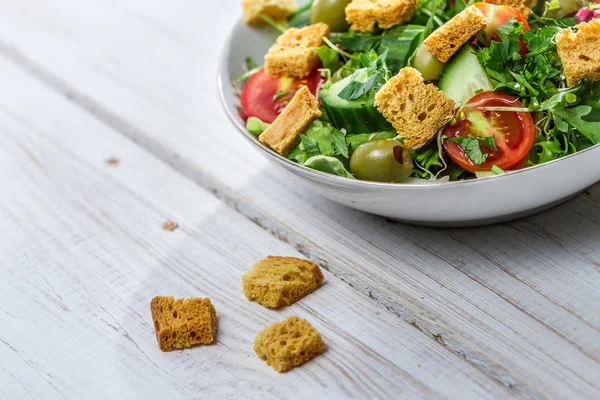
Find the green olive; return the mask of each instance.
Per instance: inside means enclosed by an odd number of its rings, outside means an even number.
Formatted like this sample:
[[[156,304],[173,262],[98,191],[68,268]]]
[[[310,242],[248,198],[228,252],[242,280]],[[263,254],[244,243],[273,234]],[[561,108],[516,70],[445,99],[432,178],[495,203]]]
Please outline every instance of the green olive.
[[[353,174],[359,179],[371,181],[400,183],[406,180],[414,168],[410,152],[397,141],[393,139],[378,139],[364,143],[355,150],[351,157],[350,166]]]
[[[346,6],[353,0],[314,0],[310,13],[310,24],[321,23],[328,24],[332,32],[344,32],[348,30],[349,26],[346,21],[345,10]]]
[[[422,75],[423,79],[427,81],[432,80],[438,80],[445,66],[445,64],[439,61],[427,48],[423,43],[417,50],[413,61],[412,66],[419,71]]]

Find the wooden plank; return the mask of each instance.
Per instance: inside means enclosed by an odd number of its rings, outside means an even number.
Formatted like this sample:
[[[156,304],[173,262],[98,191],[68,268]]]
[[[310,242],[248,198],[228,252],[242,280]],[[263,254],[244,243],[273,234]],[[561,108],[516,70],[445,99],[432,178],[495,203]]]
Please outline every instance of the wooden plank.
[[[326,286],[294,306],[276,312],[247,301],[241,293],[240,276],[256,260],[268,254],[300,254],[247,219],[116,132],[0,57],[0,136],[0,176],[5,190],[0,206],[0,283],[0,392],[3,398],[182,398],[199,397],[296,398],[319,397],[488,398],[511,397],[511,392],[436,342],[325,270]],[[158,294],[181,296],[211,296],[219,314],[219,330],[216,345],[163,354],[157,349],[149,308],[149,299]],[[328,347],[324,355],[289,374],[278,375],[253,354],[252,341],[260,328],[294,313],[307,318],[322,332]],[[179,222],[179,229],[169,233],[160,228],[165,219]]]
[[[151,150],[272,233],[314,259],[326,261],[330,271],[418,327],[486,373],[521,394],[532,396],[595,396],[599,390],[596,377],[600,371],[598,362],[600,279],[594,264],[599,256],[590,237],[597,236],[597,189],[561,208],[532,219],[508,225],[467,231],[442,231],[398,225],[336,206],[302,191],[288,176],[272,170],[236,133],[226,128],[215,99],[213,82],[214,62],[222,41],[201,38],[223,38],[234,18],[224,1],[218,8],[204,4],[175,3],[166,13],[161,3],[128,1],[115,17],[116,4],[83,3],[83,12],[74,7],[39,4],[12,4],[2,7],[0,30],[4,53],[27,68],[35,69],[34,74],[85,108]],[[100,29],[116,19],[128,22],[106,31]],[[197,24],[199,14],[215,16],[211,21]]]

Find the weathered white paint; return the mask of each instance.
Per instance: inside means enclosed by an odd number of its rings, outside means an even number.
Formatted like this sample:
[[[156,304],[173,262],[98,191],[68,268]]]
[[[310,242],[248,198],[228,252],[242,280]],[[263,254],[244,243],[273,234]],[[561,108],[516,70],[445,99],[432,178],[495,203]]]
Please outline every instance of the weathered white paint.
[[[600,253],[597,249],[600,193],[597,187],[560,208],[525,221],[474,230],[433,230],[395,224],[331,204],[298,188],[288,176],[273,170],[229,125],[219,108],[214,87],[216,58],[227,31],[239,14],[237,1],[207,2],[159,2],[137,1],[11,1],[0,3],[0,52],[12,62],[122,134],[135,141],[222,200],[218,208],[256,223],[252,229],[262,241],[292,247],[322,264],[336,277],[349,284],[349,293],[385,311],[396,329],[413,325],[427,339],[425,347],[414,348],[421,357],[437,346],[444,350],[450,364],[449,376],[477,369],[472,381],[458,377],[454,388],[442,379],[434,383],[416,374],[415,391],[406,393],[410,398],[423,385],[441,396],[458,397],[481,396],[481,388],[492,396],[506,397],[493,382],[498,382],[516,397],[593,398],[600,396]],[[77,133],[91,118],[83,113],[65,112],[65,101],[51,107],[45,120],[31,110],[20,115],[45,136],[54,132],[58,144],[67,139],[52,128],[52,124],[72,124]],[[136,198],[145,203],[158,195],[141,183],[139,176],[149,175],[157,192],[175,191],[177,198],[191,196],[179,185],[157,179],[155,169],[140,163],[137,171],[122,178],[120,189],[141,186]],[[149,227],[139,222],[129,225],[120,222],[120,206],[106,223],[114,234],[125,230],[144,246],[132,250],[137,258],[156,256],[156,243],[146,239]],[[87,135],[78,145],[69,140],[71,157],[88,158]],[[26,88],[14,88],[24,94],[22,105],[3,95],[14,114],[32,100]],[[364,380],[392,392],[397,388],[375,375]],[[205,237],[218,231],[210,225],[193,230],[192,236]],[[242,254],[252,241],[245,237],[235,255],[249,262],[252,257]],[[344,329],[368,330],[370,325],[340,323]],[[379,349],[382,354],[393,353],[383,344],[366,343]],[[403,357],[392,356],[390,362],[404,369]],[[59,183],[68,189],[73,182],[65,176]],[[125,161],[110,174],[126,168],[126,157],[116,154]],[[330,308],[332,299],[323,296],[323,308]],[[72,122],[73,114],[81,115],[82,122]],[[98,143],[104,143],[105,135],[96,135]],[[163,208],[176,212],[168,201]],[[232,233],[222,228],[226,237]]]

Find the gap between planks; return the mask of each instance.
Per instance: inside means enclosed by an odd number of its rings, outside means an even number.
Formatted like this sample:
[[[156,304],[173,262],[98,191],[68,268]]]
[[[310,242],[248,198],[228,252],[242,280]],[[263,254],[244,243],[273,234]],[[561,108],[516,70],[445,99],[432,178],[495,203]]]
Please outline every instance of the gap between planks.
[[[540,398],[540,393],[533,387],[516,379],[510,371],[487,358],[458,340],[445,336],[438,326],[409,308],[399,306],[392,294],[381,291],[375,293],[369,284],[345,272],[340,263],[327,263],[327,252],[304,238],[290,227],[249,204],[233,190],[210,174],[188,161],[171,152],[130,123],[112,113],[87,96],[74,89],[66,82],[23,55],[11,45],[0,41],[0,53],[16,65],[28,72],[31,76],[64,96],[73,103],[144,149],[171,167],[174,171],[187,178],[211,193],[229,207],[279,240],[291,246],[303,255],[317,263],[354,289],[375,302],[423,333],[448,350],[457,354],[470,364],[486,375],[510,389],[521,398]],[[429,248],[422,248],[427,252],[436,256]]]

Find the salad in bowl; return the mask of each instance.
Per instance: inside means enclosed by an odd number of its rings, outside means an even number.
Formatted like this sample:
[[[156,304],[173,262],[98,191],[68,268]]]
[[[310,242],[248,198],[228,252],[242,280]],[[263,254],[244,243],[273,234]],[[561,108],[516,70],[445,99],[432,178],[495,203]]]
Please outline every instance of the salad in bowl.
[[[243,0],[244,23],[271,29],[279,35],[262,60],[245,59],[245,73],[232,83],[239,90],[241,111],[247,130],[263,144],[281,156],[309,168],[348,179],[386,183],[421,184],[472,180],[504,174],[553,161],[584,150],[600,143],[600,5],[579,0],[553,0],[549,2],[530,0],[488,0],[481,2],[458,0],[315,0],[299,7],[294,0]]]

